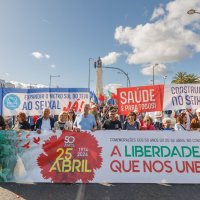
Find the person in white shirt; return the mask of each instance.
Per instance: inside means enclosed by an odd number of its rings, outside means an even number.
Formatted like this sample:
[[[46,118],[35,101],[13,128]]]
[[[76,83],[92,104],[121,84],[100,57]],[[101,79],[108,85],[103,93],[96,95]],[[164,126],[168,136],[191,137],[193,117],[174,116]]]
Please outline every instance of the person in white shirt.
[[[39,135],[42,131],[46,131],[53,130],[51,131],[55,132],[54,125],[54,120],[51,116],[50,118],[50,110],[49,108],[45,108],[43,112],[43,116],[36,121],[36,131]]]
[[[186,113],[180,113],[177,118],[177,123],[175,125],[174,130],[177,131],[175,130],[180,131],[186,131],[186,127],[187,119]]]

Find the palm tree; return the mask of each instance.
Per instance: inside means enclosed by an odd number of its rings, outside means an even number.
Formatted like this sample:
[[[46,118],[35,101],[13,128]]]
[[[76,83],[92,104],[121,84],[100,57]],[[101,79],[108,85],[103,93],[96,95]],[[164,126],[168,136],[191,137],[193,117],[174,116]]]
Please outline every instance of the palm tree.
[[[193,84],[197,83],[200,83],[200,77],[199,77],[194,74],[188,74],[187,77],[187,83],[195,83]]]
[[[173,78],[172,82],[171,83],[179,84],[183,84],[186,83],[187,79],[187,75],[186,72],[177,72]]]

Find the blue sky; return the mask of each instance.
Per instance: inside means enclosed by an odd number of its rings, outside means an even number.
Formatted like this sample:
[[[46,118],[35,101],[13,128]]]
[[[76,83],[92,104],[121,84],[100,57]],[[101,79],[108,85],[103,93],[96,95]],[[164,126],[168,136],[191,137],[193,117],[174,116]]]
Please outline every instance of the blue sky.
[[[199,74],[200,53],[200,15],[196,14],[191,16],[186,14],[187,10],[193,8],[200,10],[200,0],[192,0],[188,1],[182,0],[169,1],[165,0],[125,0],[121,1],[111,0],[34,0],[30,1],[22,0],[0,0],[0,26],[1,30],[0,39],[0,70],[1,68],[0,78],[9,81],[15,81],[34,84],[37,83],[49,85],[49,75],[61,75],[61,77],[52,79],[52,86],[58,85],[61,87],[87,87],[88,83],[88,59],[91,58],[97,59],[100,55],[103,59],[105,66],[119,67],[128,73],[133,86],[150,84],[152,77],[152,65],[156,63],[161,64],[155,71],[155,83],[163,83],[163,76],[167,75],[166,83],[170,83],[173,76],[177,71]],[[104,85],[116,83],[126,87],[126,79],[124,75],[118,73],[114,70],[104,69],[103,80]],[[95,88],[95,69],[91,67],[91,88]]]

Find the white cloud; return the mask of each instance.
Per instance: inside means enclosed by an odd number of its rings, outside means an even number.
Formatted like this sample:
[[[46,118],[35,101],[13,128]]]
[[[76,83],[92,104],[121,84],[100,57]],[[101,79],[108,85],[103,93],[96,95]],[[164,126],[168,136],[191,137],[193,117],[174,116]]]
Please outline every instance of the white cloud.
[[[38,51],[34,52],[32,52],[32,56],[36,58],[37,59],[42,59],[43,58],[50,59],[50,55],[48,54],[44,54]]]
[[[44,56],[46,59],[50,59],[50,55],[49,54],[45,54]]]
[[[141,71],[143,73],[141,74],[148,75],[153,75],[153,66],[154,68],[154,75],[161,75],[163,76],[167,74],[167,69],[165,65],[161,64],[157,65],[150,65],[143,67]]]
[[[110,52],[108,55],[102,58],[101,58],[103,65],[110,65],[116,63],[118,58],[123,54],[115,52]]]
[[[40,84],[29,84],[16,81],[11,81],[8,83],[12,83],[11,84],[15,85],[16,88],[24,88],[25,89],[30,88],[30,86],[33,88],[47,88],[48,86]]]
[[[159,8],[155,8],[151,18],[151,20],[153,20],[159,17],[164,16],[165,12],[165,11],[162,7],[161,5]]]
[[[132,47],[132,53],[130,51],[127,59],[127,63],[132,64],[164,63],[169,63],[176,62],[191,56],[195,53],[200,52],[200,35],[189,29],[188,26],[191,26],[199,20],[199,15],[188,15],[186,11],[194,7],[196,10],[200,10],[200,0],[194,0],[186,1],[180,0],[176,0],[167,4],[164,9],[166,11],[162,18],[157,20],[153,23],[140,24],[133,28],[131,27],[124,27],[120,26],[116,28],[115,33],[115,38],[120,44],[124,44]],[[160,11],[160,16],[162,14]]]
[[[56,66],[57,65],[53,64],[52,63],[51,68],[56,68]]]
[[[117,92],[117,88],[121,88],[123,86],[121,84],[111,83],[113,84],[109,84],[105,86],[104,87],[104,93],[107,94],[108,94],[108,90],[109,91],[116,94]]]
[[[42,53],[38,52],[32,52],[32,56],[36,58],[36,59],[40,59],[44,57]]]
[[[6,72],[5,75],[8,76],[9,76],[9,73]]]

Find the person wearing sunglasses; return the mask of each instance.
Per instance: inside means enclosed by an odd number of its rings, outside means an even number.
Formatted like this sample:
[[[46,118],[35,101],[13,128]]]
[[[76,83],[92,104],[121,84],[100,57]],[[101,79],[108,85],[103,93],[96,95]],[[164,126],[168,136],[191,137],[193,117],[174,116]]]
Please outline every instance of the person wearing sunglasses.
[[[153,121],[151,117],[147,115],[147,116],[144,117],[143,122],[144,123],[142,127],[141,125],[141,130],[156,130],[155,125],[154,127]]]

